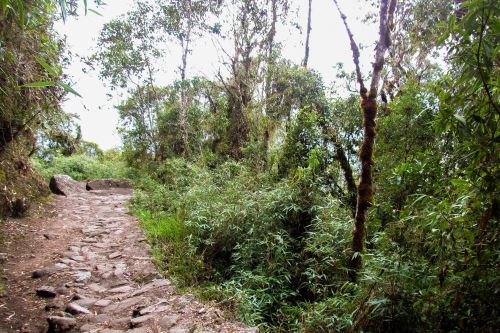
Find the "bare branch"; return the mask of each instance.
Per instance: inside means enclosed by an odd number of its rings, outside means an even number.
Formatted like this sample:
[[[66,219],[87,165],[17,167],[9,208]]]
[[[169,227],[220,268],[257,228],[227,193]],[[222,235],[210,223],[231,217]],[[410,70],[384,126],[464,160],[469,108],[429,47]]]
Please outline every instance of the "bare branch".
[[[386,51],[391,44],[390,35],[390,27],[393,23],[393,18],[396,7],[396,0],[381,0],[380,9],[379,34],[379,40],[376,47],[375,62],[374,60],[373,67],[372,78],[370,86],[370,97],[376,98],[378,91],[378,87],[384,62],[384,56]]]
[[[354,37],[347,22],[347,18],[345,14],[341,10],[337,0],[333,0],[334,3],[341,17],[347,32],[348,36],[350,40],[350,46],[352,51],[353,57],[353,61],[355,65],[356,71],[356,75],[360,88],[359,92],[360,92],[362,98],[366,98],[367,89],[366,88],[363,80],[359,62],[360,53],[359,48],[357,44],[354,39]]]

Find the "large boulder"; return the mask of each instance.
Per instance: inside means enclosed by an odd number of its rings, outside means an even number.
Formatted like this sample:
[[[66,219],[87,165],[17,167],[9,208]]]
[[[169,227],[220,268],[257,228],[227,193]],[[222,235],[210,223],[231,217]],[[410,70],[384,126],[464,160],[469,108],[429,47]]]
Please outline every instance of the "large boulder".
[[[100,179],[96,180],[89,180],[87,183],[86,188],[88,191],[93,190],[104,190],[114,188],[132,188],[132,185],[130,181],[126,179]]]
[[[67,175],[54,175],[50,180],[49,186],[52,193],[59,195],[63,195],[68,196],[79,193],[84,192],[85,190],[84,186]]]

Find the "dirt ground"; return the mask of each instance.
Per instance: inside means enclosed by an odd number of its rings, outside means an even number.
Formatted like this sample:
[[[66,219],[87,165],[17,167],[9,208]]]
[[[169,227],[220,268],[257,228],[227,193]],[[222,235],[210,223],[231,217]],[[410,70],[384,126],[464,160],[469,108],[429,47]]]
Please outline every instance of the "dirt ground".
[[[94,191],[82,191],[66,196],[54,196],[52,201],[28,217],[21,219],[9,219],[3,224],[0,254],[3,284],[0,300],[0,332],[101,332],[105,333],[134,332],[138,333],[155,332],[187,333],[196,332],[257,332],[256,328],[249,328],[240,323],[228,321],[220,309],[197,300],[193,295],[177,293],[168,279],[160,275],[152,262],[149,247],[136,219],[127,212],[126,203],[131,198],[131,189],[109,189]]]

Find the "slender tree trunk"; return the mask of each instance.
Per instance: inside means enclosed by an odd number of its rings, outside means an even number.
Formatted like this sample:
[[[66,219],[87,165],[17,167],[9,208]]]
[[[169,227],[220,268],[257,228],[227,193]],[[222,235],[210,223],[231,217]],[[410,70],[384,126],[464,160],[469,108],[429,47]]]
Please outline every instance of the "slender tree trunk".
[[[277,0],[271,0],[272,20],[267,42],[268,44],[267,67],[267,72],[265,86],[265,91],[266,111],[267,113],[268,107],[267,107],[272,97],[271,87],[272,75],[272,66],[274,59],[274,41],[276,33],[277,13]],[[269,145],[270,136],[271,128],[271,124],[268,123],[266,128],[264,132],[264,137],[263,137],[266,156],[268,151]],[[265,162],[267,164],[267,156]]]
[[[181,45],[182,49],[182,63],[180,69],[181,82],[180,93],[180,105],[179,109],[178,122],[181,138],[180,152],[183,156],[187,157],[190,155],[189,138],[187,127],[187,112],[188,106],[186,92],[186,81],[187,61],[189,53],[190,42],[192,29],[191,8],[191,1],[188,0],[185,4],[187,11],[188,15],[187,22],[187,28],[185,36],[181,37],[180,38]]]
[[[310,49],[309,45],[310,43],[310,35],[312,28],[311,24],[312,24],[311,18],[312,0],[308,0],[308,14],[307,29],[306,36],[305,49],[305,53],[302,65],[303,65],[303,67],[307,68],[308,64]]]
[[[373,159],[373,154],[376,132],[377,99],[379,83],[384,62],[384,56],[387,49],[390,45],[390,27],[391,27],[397,0],[380,0],[379,25],[379,38],[376,48],[375,60],[373,64],[372,74],[372,78],[369,91],[366,89],[359,65],[359,49],[355,41],[352,33],[347,23],[347,19],[339,7],[337,0],[333,0],[343,21],[347,33],[350,40],[351,49],[353,54],[353,59],[356,69],[356,76],[360,88],[361,108],[363,112],[363,141],[360,150],[360,155],[361,171],[357,199],[355,219],[351,249],[353,253],[350,262],[350,276],[352,281],[356,281],[358,272],[362,265],[362,259],[361,255],[364,250],[366,233],[365,227],[368,208],[372,205],[373,193],[373,177],[372,173]]]
[[[348,199],[347,201],[352,213],[352,216],[355,217],[357,205],[357,188],[353,174],[352,168],[349,162],[346,154],[342,146],[338,140],[335,132],[333,136],[333,141],[336,152],[336,158],[339,163],[344,174],[344,178],[346,182],[347,190],[347,195]]]

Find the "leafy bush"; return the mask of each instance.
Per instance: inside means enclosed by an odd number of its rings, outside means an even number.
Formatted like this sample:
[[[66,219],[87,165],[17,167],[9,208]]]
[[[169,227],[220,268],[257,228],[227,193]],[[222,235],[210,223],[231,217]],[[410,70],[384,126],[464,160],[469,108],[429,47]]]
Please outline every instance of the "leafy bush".
[[[292,318],[288,318],[293,309],[310,306],[304,299],[313,302],[334,294],[344,283],[347,276],[345,268],[351,219],[348,211],[336,200],[330,196],[314,195],[316,188],[310,172],[304,171],[302,179],[291,182],[287,180],[276,181],[274,176],[263,172],[257,173],[243,163],[227,162],[212,170],[178,159],[166,160],[151,177],[144,177],[139,181],[133,206],[154,246],[157,257],[165,270],[174,275],[181,286],[198,285],[210,286],[208,293],[229,298],[247,322],[255,324],[293,327],[293,320],[300,320],[301,316],[296,309]]]
[[[56,174],[65,174],[70,176],[76,180],[81,180],[105,178],[130,178],[134,176],[134,172],[126,166],[119,158],[119,156],[113,156],[113,153],[105,153],[102,158],[96,158],[83,155],[62,156],[60,155],[54,156],[51,160],[47,161],[38,158],[34,158],[33,160],[35,167],[39,169],[47,179]]]

